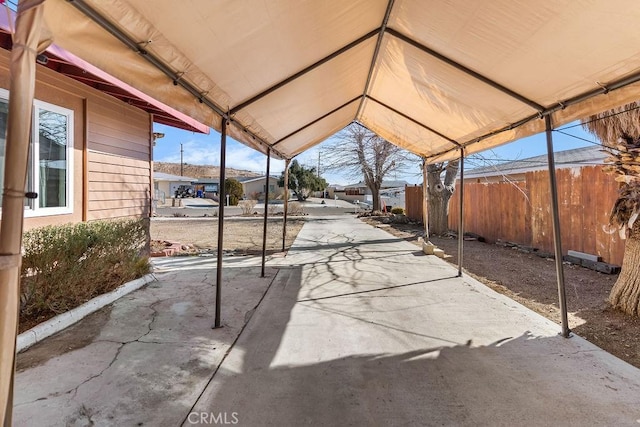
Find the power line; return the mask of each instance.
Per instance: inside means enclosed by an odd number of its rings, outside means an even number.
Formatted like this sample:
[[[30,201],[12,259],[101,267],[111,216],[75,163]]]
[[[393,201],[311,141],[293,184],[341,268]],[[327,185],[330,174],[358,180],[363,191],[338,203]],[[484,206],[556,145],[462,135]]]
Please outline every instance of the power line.
[[[537,160],[528,160],[506,159],[493,159],[479,158],[478,160],[486,162],[502,162],[507,163],[511,162],[526,163],[536,165],[544,165],[548,162],[544,160],[535,161]],[[557,164],[570,164],[591,165],[602,165],[604,162],[590,161],[584,161],[575,160],[571,161],[567,161],[555,162]]]
[[[587,121],[582,122],[579,124],[568,126],[562,128],[556,129],[559,130],[565,130],[573,128],[582,126],[586,124],[591,123],[618,115],[628,112],[640,109],[640,105],[618,112],[612,113],[602,117],[598,117]]]
[[[555,129],[554,132],[558,132],[559,133],[579,140],[587,142],[594,145],[601,146],[609,148],[612,148],[608,146],[607,146],[600,142],[590,140],[568,133],[558,129]]]

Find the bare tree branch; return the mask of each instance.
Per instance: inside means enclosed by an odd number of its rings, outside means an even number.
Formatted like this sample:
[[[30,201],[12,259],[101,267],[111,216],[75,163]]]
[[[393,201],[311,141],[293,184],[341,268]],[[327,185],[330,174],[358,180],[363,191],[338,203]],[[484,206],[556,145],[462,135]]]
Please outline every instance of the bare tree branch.
[[[380,210],[380,197],[379,193],[384,178],[391,173],[402,173],[419,162],[419,158],[385,140],[356,122],[345,128],[338,136],[336,142],[327,147],[325,157],[328,163],[327,170],[338,170],[352,177],[363,180],[373,195],[373,210]]]

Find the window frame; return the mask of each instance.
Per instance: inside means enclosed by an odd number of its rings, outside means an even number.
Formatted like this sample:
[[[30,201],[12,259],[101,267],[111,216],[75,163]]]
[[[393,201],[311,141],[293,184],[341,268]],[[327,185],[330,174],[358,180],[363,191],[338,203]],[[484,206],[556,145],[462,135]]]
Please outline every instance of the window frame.
[[[39,198],[29,200],[29,203],[25,203],[24,212],[24,217],[26,218],[72,214],[74,209],[74,111],[70,109],[36,99],[34,98],[31,116],[32,120],[29,146],[31,157],[31,162],[28,173],[32,178],[32,188],[27,188],[26,191],[35,191],[40,197],[40,169],[39,165],[40,159],[40,154],[39,111],[44,110],[63,115],[67,120],[66,134],[67,138],[65,152],[66,150],[66,175],[65,186],[66,198],[65,196],[66,206],[58,207],[39,207]],[[0,99],[9,102],[10,92],[4,88],[0,88]]]

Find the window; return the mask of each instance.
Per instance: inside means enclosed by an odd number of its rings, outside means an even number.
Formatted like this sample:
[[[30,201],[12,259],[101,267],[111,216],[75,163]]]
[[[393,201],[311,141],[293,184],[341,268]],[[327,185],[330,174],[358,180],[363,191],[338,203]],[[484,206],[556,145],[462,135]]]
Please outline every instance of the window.
[[[39,101],[34,101],[31,140],[28,163],[27,191],[33,191],[38,193],[38,199],[25,199],[25,216],[55,215],[73,212],[72,189],[72,176],[73,166],[72,149],[73,111]],[[1,153],[0,164],[0,186],[2,186],[4,177],[8,98],[8,91],[0,91],[0,149]]]

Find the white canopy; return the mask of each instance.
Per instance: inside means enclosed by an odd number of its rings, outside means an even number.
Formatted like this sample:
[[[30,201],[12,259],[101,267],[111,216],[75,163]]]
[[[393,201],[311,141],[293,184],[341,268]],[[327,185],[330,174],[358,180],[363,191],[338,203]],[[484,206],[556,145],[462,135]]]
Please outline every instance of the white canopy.
[[[0,423],[10,425],[19,293],[20,250],[26,167],[29,141],[29,120],[34,87],[35,56],[50,40],[91,64],[157,100],[219,131],[228,120],[230,135],[249,146],[289,159],[356,120],[394,143],[434,162],[487,149],[640,98],[640,8],[635,0],[184,0],[20,0],[11,64],[11,92],[6,161],[15,167],[5,169],[0,238]],[[551,174],[556,261],[564,337],[569,336],[564,290],[555,175]],[[219,322],[221,268],[217,269],[216,326]],[[222,265],[222,242],[219,238],[218,265]],[[224,216],[221,211],[218,234],[222,237]],[[462,275],[460,242],[459,271]]]
[[[640,98],[640,85],[636,83],[640,66],[640,8],[635,0],[474,0],[308,0],[239,1],[235,0],[108,0],[46,0],[44,19],[55,43],[140,90],[220,131],[222,115],[231,119],[230,136],[264,152],[269,145],[278,157],[291,158],[356,120],[387,139],[433,162],[459,156],[460,146],[470,154],[544,130],[543,115],[551,114],[554,126]]]

